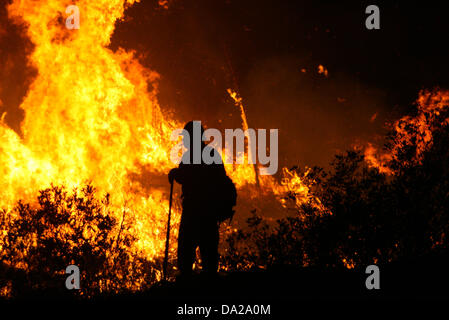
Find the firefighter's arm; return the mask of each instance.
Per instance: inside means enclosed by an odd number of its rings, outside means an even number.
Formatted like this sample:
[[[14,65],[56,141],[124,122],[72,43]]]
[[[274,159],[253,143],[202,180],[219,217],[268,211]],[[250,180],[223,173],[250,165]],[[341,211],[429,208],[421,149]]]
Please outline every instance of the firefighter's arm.
[[[184,179],[186,168],[184,167],[186,166],[181,163],[178,168],[174,168],[170,170],[168,177],[169,178],[169,182],[171,183],[174,181],[179,182],[177,183],[183,184],[185,179]]]
[[[175,179],[176,181],[176,177],[179,169],[178,168],[174,168],[172,169],[171,169],[168,175],[168,179],[170,184],[172,184]]]

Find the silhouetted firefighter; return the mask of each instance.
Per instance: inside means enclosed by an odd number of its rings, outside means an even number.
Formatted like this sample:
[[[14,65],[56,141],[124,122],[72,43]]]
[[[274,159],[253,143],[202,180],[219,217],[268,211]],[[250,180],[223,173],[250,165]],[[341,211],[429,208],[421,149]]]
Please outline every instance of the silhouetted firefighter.
[[[218,266],[219,223],[233,216],[234,212],[232,208],[236,203],[236,190],[232,180],[227,176],[223,163],[216,163],[206,164],[199,153],[207,152],[211,155],[219,155],[217,151],[204,143],[201,138],[204,130],[199,121],[191,121],[184,126],[183,143],[187,151],[183,153],[179,167],[171,170],[169,174],[169,181],[172,185],[174,180],[182,185],[182,214],[178,237],[178,260],[179,278],[183,279],[191,275],[197,246],[199,246],[202,262],[203,272],[208,275],[216,274]],[[194,152],[197,152],[197,156],[194,160]]]

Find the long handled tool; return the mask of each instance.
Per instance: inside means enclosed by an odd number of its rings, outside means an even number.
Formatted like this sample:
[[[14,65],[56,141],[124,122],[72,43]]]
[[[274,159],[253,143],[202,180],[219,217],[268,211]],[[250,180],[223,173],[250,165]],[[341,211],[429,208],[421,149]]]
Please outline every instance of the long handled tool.
[[[170,227],[171,215],[172,202],[173,192],[173,187],[174,183],[172,180],[170,187],[169,209],[168,217],[167,230],[166,238],[165,255],[163,263],[163,280],[166,281],[167,275],[168,254],[169,248]]]

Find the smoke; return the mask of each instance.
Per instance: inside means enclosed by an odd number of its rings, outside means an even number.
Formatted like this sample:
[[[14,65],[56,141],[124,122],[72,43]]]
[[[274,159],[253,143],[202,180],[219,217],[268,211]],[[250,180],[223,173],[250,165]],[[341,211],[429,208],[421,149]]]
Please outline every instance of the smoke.
[[[279,128],[281,165],[290,166],[298,164],[310,166],[317,165],[326,166],[336,152],[352,148],[354,144],[370,141],[373,137],[382,133],[388,110],[381,90],[376,89],[362,83],[355,77],[338,71],[328,70],[328,77],[319,72],[316,64],[305,59],[290,56],[274,57],[256,62],[243,82],[242,91],[247,92],[246,99],[246,110],[250,125],[263,128]]]
[[[244,13],[236,12],[234,7],[223,2],[200,2],[184,1],[175,4],[161,15],[142,3],[135,5],[125,13],[133,18],[118,25],[112,40],[112,48],[122,47],[135,49],[142,54],[141,63],[161,74],[158,97],[162,107],[175,113],[175,117],[181,121],[200,120],[206,126],[220,129],[241,127],[240,111],[226,92],[228,88],[238,91],[243,100],[250,128],[279,129],[280,166],[306,165],[310,166],[317,165],[326,166],[335,152],[342,151],[384,134],[384,122],[388,114],[386,96],[381,89],[364,83],[356,73],[339,69],[332,59],[330,64],[320,51],[314,56],[309,53],[310,48],[297,46],[291,54],[285,48],[293,41],[285,30],[271,22],[259,21],[259,17],[269,12],[254,11],[255,18],[244,14],[246,5],[242,4]],[[272,10],[282,10],[276,5]],[[295,34],[302,31],[299,26]],[[327,50],[323,44],[321,51]]]
[[[28,90],[30,84],[36,75],[36,70],[28,65],[28,56],[34,48],[26,36],[24,26],[14,23],[8,16],[5,3],[0,6],[0,101],[4,101],[0,106],[0,114],[6,113],[4,120],[8,126],[21,135],[20,128],[20,124],[24,116],[24,112],[19,107]]]

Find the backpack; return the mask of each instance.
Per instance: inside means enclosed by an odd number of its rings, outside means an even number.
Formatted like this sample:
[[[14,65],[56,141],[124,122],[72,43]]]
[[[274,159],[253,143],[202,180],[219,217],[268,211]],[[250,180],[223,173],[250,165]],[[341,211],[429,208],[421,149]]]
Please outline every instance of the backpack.
[[[222,222],[229,218],[231,222],[236,210],[232,209],[236,205],[237,193],[235,185],[229,176],[226,175],[222,181],[219,187],[219,198],[217,202],[217,218],[218,222]]]

